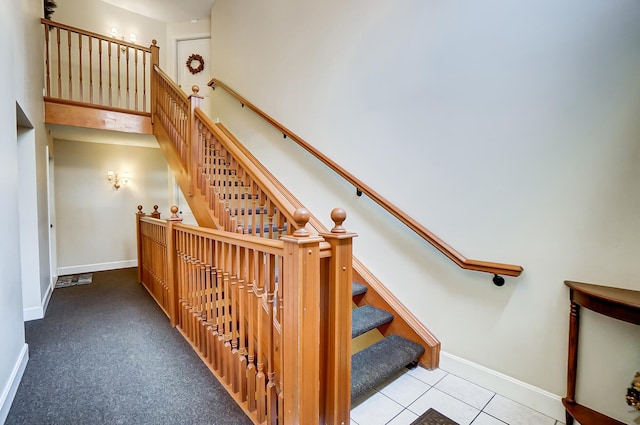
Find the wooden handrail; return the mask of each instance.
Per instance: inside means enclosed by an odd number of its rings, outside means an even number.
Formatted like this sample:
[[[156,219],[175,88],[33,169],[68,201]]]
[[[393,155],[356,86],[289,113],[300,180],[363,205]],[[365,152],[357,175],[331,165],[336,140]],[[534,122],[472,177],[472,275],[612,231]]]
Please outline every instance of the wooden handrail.
[[[265,120],[299,145],[316,158],[354,186],[358,191],[365,194],[380,206],[432,245],[438,250],[463,269],[494,274],[494,284],[501,286],[505,281],[500,275],[518,277],[523,271],[523,266],[468,259],[443,241],[438,237],[360,180],[291,131],[243,97],[217,78],[213,78],[208,84],[213,89],[220,87],[226,91]]]
[[[54,27],[66,30],[72,32],[77,33],[95,38],[106,41],[112,42],[123,46],[132,48],[149,53],[151,52],[151,48],[142,46],[134,43],[127,42],[121,39],[110,37],[104,35],[75,27],[63,24],[42,18],[41,19],[41,23],[48,27]]]

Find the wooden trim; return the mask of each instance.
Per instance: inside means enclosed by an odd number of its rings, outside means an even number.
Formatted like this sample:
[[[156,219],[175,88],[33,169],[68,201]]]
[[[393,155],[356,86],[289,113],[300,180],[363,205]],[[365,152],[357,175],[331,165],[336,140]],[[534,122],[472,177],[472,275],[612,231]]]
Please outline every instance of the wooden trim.
[[[138,111],[124,108],[113,107],[99,104],[76,101],[66,99],[44,96],[43,100],[46,103],[52,103],[65,105],[74,106],[85,108],[90,108],[103,111],[107,111],[121,113],[131,115],[138,115],[142,117],[151,117],[151,113],[149,112]]]
[[[343,168],[320,152],[304,140],[288,129],[219,80],[214,77],[208,84],[211,88],[219,87],[225,90],[262,118],[294,141],[317,159],[330,168],[387,211],[428,242],[460,267],[464,269],[482,272],[517,277],[523,272],[523,266],[468,259],[443,241],[415,220],[379,194],[363,182],[348,172]]]
[[[101,107],[97,108],[93,108],[88,105],[75,102],[68,102],[50,101],[45,98],[45,123],[66,125],[87,128],[113,130],[117,131],[150,135],[154,133],[151,122],[151,117],[147,114],[135,114],[130,111],[125,112],[112,110],[107,110]]]

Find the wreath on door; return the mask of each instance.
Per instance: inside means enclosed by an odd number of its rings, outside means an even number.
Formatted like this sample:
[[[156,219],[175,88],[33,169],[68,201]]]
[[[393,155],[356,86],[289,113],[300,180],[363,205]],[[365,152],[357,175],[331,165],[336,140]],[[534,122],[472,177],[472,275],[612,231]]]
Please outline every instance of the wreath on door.
[[[202,56],[194,53],[190,55],[186,62],[186,65],[189,70],[191,74],[196,74],[204,70],[204,60]],[[196,67],[193,66],[193,62],[198,62],[198,66]]]

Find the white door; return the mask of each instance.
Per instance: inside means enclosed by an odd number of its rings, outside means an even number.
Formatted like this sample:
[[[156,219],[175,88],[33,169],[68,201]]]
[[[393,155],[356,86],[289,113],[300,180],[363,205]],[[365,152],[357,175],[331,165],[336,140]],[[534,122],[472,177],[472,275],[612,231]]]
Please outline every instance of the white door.
[[[191,86],[196,85],[200,88],[199,95],[204,97],[201,104],[201,109],[210,116],[209,101],[211,89],[207,84],[213,76],[211,73],[210,48],[210,37],[205,38],[201,38],[178,40],[176,53],[177,67],[177,83],[187,95],[192,94]],[[194,56],[200,56],[203,60],[203,69],[196,73],[191,73],[197,71],[201,61],[193,60],[190,61],[191,70],[187,65],[187,61]]]

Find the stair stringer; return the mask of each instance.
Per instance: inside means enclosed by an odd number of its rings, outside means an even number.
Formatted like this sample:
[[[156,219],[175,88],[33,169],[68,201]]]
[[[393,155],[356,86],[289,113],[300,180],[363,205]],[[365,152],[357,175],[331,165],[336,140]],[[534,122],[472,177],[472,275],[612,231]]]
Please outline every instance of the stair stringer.
[[[204,196],[196,185],[192,184],[190,176],[182,163],[179,155],[171,141],[170,137],[161,123],[157,118],[153,125],[153,133],[174,176],[199,226],[221,230],[222,227],[210,208]]]
[[[441,343],[429,329],[417,318],[355,257],[353,257],[354,280],[366,286],[368,291],[357,299],[357,306],[370,305],[391,312],[394,316],[394,320],[379,329],[383,336],[398,335],[422,345],[425,347],[425,353],[417,360],[424,368],[431,370],[436,369],[439,365]]]
[[[395,334],[415,342],[425,347],[425,352],[419,359],[419,364],[430,370],[436,369],[439,364],[439,360],[441,343],[426,326],[422,323],[354,256],[352,265],[354,272],[354,279],[367,286],[368,292],[359,299],[358,305],[368,304],[372,306],[389,312],[394,315],[394,320],[380,329],[383,336]],[[296,206],[302,208],[302,204],[265,168],[223,124],[217,122],[215,126],[219,128],[264,174],[270,178],[273,185]],[[329,233],[328,229],[311,212],[309,223],[317,233]]]

